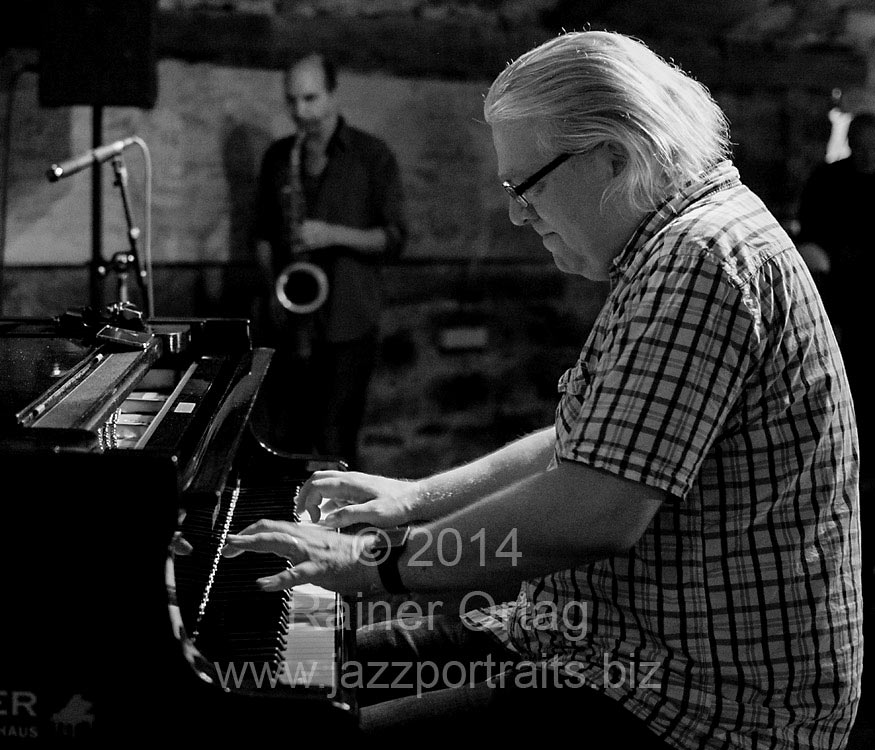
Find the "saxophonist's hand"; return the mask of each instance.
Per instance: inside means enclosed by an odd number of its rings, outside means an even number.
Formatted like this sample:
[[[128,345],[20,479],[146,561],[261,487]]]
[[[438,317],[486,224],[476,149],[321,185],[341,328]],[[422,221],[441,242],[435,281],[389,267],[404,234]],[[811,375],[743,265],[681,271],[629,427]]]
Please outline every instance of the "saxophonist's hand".
[[[336,226],[320,220],[312,219],[305,219],[300,226],[300,238],[304,245],[308,249],[316,249],[338,244],[336,231]]]

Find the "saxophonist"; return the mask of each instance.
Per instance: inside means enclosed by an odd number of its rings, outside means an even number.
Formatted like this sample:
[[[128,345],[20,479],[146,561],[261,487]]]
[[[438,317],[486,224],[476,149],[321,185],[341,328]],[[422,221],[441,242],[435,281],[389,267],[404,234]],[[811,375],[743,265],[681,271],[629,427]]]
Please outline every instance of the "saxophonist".
[[[283,76],[284,92],[295,131],[271,143],[262,159],[256,205],[256,251],[264,283],[264,313],[257,325],[259,339],[276,350],[258,417],[270,440],[283,450],[342,458],[353,467],[358,466],[358,437],[366,404],[367,390],[375,362],[382,301],[382,264],[399,256],[407,241],[403,187],[396,158],[383,139],[349,125],[340,112],[336,96],[337,72],[334,62],[321,53],[306,53],[291,60]],[[312,300],[305,283],[285,293],[282,288],[290,266],[302,266],[314,289]]]

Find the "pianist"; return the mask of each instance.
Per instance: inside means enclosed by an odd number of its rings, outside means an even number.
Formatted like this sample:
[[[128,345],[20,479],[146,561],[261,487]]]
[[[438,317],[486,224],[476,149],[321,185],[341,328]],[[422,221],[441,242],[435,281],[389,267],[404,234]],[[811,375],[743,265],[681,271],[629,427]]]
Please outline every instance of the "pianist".
[[[484,104],[513,224],[534,228],[561,271],[610,282],[610,294],[577,360],[560,379],[556,423],[469,464],[414,482],[340,471],[316,472],[302,487],[296,503],[333,527],[412,525],[408,540],[373,564],[369,552],[379,535],[336,534],[318,526],[262,521],[229,538],[226,555],[263,551],[287,558],[295,565],[259,582],[269,590],[310,582],[351,594],[384,590],[436,596],[445,591],[472,592],[466,611],[371,625],[358,633],[360,674],[394,665],[377,680],[362,680],[361,728],[382,747],[450,742],[554,742],[570,733],[582,747],[840,749],[846,746],[859,701],[862,653],[857,437],[844,365],[812,279],[790,240],[728,159],[728,122],[705,88],[633,39],[605,31],[564,33],[511,62],[491,85]]]

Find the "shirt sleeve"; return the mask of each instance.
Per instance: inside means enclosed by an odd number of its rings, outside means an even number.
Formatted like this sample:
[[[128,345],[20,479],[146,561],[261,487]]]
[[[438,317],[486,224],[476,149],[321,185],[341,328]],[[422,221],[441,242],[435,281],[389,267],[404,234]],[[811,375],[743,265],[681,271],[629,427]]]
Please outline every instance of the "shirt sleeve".
[[[758,333],[756,302],[705,250],[687,247],[681,252],[660,255],[642,281],[629,285],[626,293],[608,301],[611,306],[604,341],[588,366],[581,362],[560,381],[561,397],[557,416],[557,458],[583,462],[623,477],[657,487],[682,500],[689,491],[706,456],[741,395]]]
[[[375,210],[379,221],[387,236],[387,243],[383,256],[383,260],[391,260],[399,257],[406,246],[408,237],[408,230],[405,212],[405,196],[399,167],[396,158],[389,148],[378,149],[373,165],[371,191],[373,197]]]

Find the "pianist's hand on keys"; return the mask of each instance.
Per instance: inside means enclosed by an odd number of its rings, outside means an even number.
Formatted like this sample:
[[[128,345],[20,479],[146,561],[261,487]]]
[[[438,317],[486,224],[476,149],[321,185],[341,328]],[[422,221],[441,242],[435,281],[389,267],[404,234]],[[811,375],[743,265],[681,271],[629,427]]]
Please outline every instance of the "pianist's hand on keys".
[[[296,511],[301,518],[308,516],[314,521],[336,528],[344,528],[358,524],[384,528],[408,524],[415,519],[424,517],[421,506],[428,504],[428,499],[422,496],[418,482],[402,480],[350,471],[321,470],[313,473],[300,488],[295,499]]]
[[[343,594],[369,594],[382,590],[374,559],[366,553],[378,538],[375,533],[341,534],[335,530],[311,523],[298,523],[263,519],[247,527],[238,533],[228,535],[222,556],[231,557],[247,552],[270,553],[290,561],[293,567],[288,569],[280,563],[276,574],[258,579],[257,583],[263,590],[272,591],[287,589],[307,582]]]

